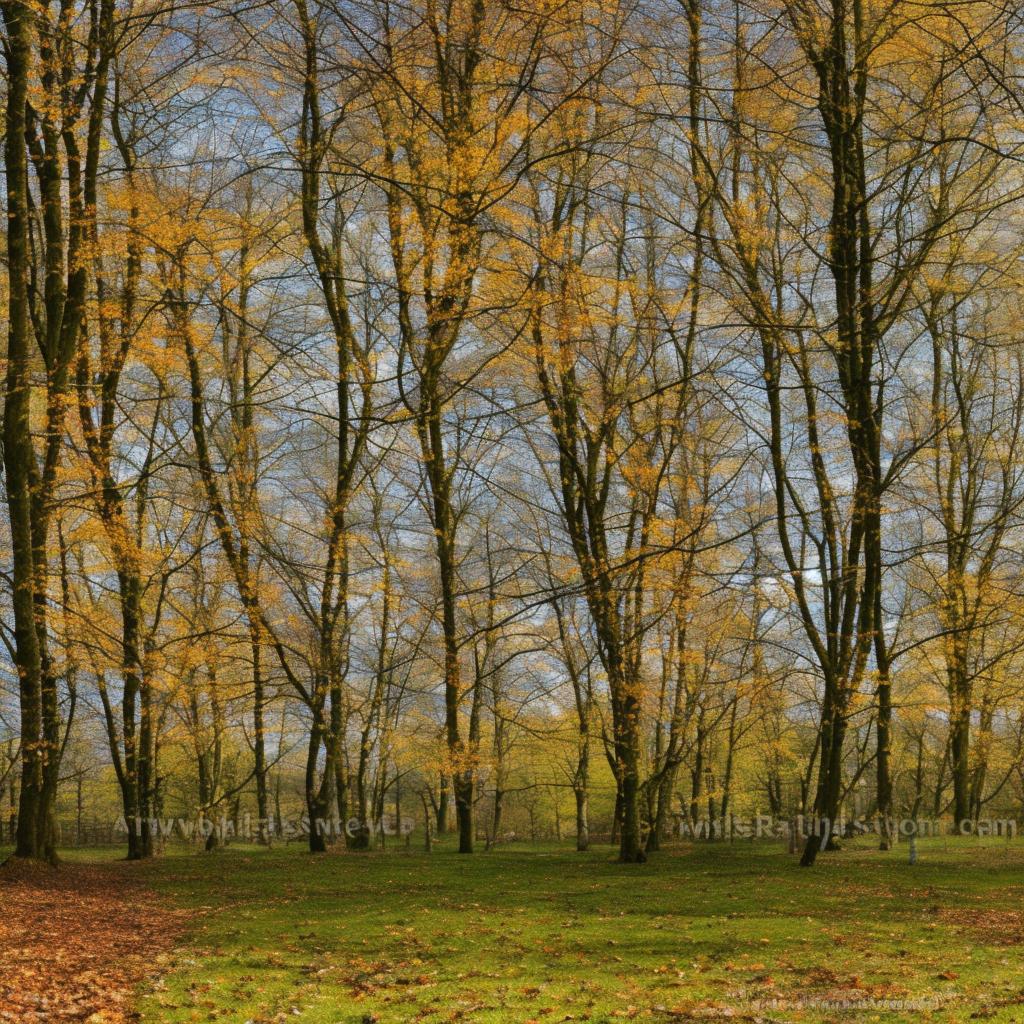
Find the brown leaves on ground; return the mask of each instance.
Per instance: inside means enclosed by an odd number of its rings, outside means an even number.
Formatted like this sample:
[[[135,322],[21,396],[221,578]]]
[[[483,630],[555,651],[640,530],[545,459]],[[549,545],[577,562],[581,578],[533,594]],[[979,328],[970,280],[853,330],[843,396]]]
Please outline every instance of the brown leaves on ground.
[[[1007,907],[999,909],[967,906],[941,908],[937,914],[942,926],[954,929],[957,934],[976,936],[985,943],[1001,946],[1014,946],[1024,944],[1024,911]]]
[[[139,876],[142,866],[122,862],[105,865],[63,865],[59,868],[10,860],[0,872],[0,1022],[62,1022],[83,1021],[92,1024],[123,1024],[136,1019],[131,1006],[135,985],[154,970],[157,956],[171,946],[184,924],[183,912],[167,909],[143,883]]]

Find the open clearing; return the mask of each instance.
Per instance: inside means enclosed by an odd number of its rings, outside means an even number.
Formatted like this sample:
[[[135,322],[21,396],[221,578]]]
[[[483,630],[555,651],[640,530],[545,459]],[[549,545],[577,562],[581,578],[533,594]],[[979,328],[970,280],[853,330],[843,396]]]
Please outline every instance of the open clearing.
[[[683,847],[660,854],[644,867],[618,865],[604,847],[585,855],[555,848],[507,848],[467,858],[449,851],[311,856],[286,849],[165,858],[146,871],[163,896],[195,914],[192,932],[169,971],[142,1003],[143,1020],[262,1022],[287,1019],[322,1024],[378,1019],[382,1022],[751,1019],[826,1021],[848,1016],[893,1020],[1024,1020],[1024,842],[934,840],[922,844],[922,862],[911,868],[902,847],[890,854],[856,846],[823,858],[808,872],[775,847],[751,844]]]
[[[922,842],[922,863],[910,868],[903,847],[888,855],[854,844],[806,871],[772,845],[685,846],[665,851],[643,866],[619,866],[605,846],[583,855],[554,847],[508,847],[466,858],[448,850],[314,856],[291,849],[232,848],[215,854],[172,854],[150,864],[69,864],[59,873],[66,881],[52,892],[3,879],[5,953],[2,974],[9,1020],[86,1020],[103,1004],[98,1021],[126,1020],[124,986],[157,969],[135,998],[140,1019],[158,1024],[204,1021],[305,1024],[483,1022],[754,1020],[821,1022],[848,1019],[895,1021],[1024,1021],[1024,842],[947,840]],[[11,990],[26,983],[26,961],[34,955],[32,992],[46,994],[56,981],[79,993],[78,1003],[62,998],[68,1016],[40,1016],[31,995],[12,1016]],[[11,935],[43,931],[18,943],[31,952],[11,958]],[[178,946],[168,959],[154,955],[177,933]],[[57,942],[60,955],[41,958]]]

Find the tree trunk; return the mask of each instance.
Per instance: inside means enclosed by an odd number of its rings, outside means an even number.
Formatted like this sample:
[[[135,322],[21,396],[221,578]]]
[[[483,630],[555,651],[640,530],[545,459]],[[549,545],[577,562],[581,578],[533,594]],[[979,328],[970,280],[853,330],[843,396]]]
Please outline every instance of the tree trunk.
[[[269,845],[269,812],[264,714],[265,704],[264,684],[261,661],[262,647],[259,636],[258,623],[250,623],[250,642],[252,659],[254,752],[254,778],[255,782],[258,824],[258,842],[263,845]]]
[[[834,847],[832,836],[838,815],[842,784],[842,754],[846,728],[845,712],[836,700],[827,698],[823,707],[818,780],[813,812],[814,816],[800,864],[804,867],[812,867],[820,850]]]
[[[47,838],[47,823],[51,813],[44,782],[47,751],[43,734],[43,670],[35,612],[36,567],[32,523],[32,495],[35,460],[30,421],[32,365],[28,297],[29,261],[28,169],[25,145],[31,42],[31,10],[21,3],[7,1],[1,6],[7,31],[6,59],[8,74],[4,152],[7,193],[8,336],[3,456],[13,559],[12,592],[16,670],[18,674],[21,721],[21,781],[15,856],[52,860],[55,854]]]
[[[449,778],[447,774],[442,772],[439,781],[439,794],[436,809],[436,835],[441,836],[447,835],[449,819],[450,789]]]
[[[640,812],[641,808],[640,773],[639,706],[634,697],[629,696],[619,710],[618,721],[615,726],[615,745],[616,761],[619,769],[622,800],[619,857],[620,863],[643,863],[647,859],[644,847]]]
[[[970,799],[970,763],[969,759],[971,722],[970,706],[965,702],[957,701],[954,706],[950,724],[949,749],[950,768],[953,787],[953,805],[954,827],[957,834],[964,834],[963,823],[969,821],[971,816]]]

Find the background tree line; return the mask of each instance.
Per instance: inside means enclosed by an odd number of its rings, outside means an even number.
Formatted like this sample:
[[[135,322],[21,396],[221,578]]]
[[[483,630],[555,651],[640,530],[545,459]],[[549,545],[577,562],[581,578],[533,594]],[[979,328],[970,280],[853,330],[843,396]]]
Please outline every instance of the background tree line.
[[[298,800],[309,819],[418,815],[442,833],[453,816],[460,851],[500,840],[510,821],[568,816],[583,850],[598,819],[626,862],[642,861],[677,823],[761,808],[835,823],[846,806],[874,816],[949,814],[957,825],[1024,804],[1021,553],[1024,482],[1024,349],[1021,345],[1020,14],[992,0],[922,6],[899,0],[634,0],[516,5],[485,0],[276,0],[248,7],[135,0],[3,0],[7,340],[3,443],[5,493],[3,775],[18,856],[53,858],[58,807],[116,793],[133,858],[153,853],[150,816],[246,808],[264,823]],[[816,826],[802,855],[808,866],[834,837]]]

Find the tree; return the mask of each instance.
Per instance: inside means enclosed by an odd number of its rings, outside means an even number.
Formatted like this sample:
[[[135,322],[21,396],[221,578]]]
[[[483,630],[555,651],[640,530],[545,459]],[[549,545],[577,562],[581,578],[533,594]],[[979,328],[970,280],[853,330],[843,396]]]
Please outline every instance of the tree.
[[[16,856],[54,860],[52,817],[62,745],[58,680],[55,676],[48,629],[48,585],[52,512],[73,368],[84,322],[88,290],[88,214],[95,207],[109,74],[115,43],[113,2],[91,0],[83,7],[93,30],[82,31],[74,5],[29,7],[19,2],[3,4],[8,78],[4,159],[8,194],[8,316],[7,397],[4,414],[4,457],[14,565],[13,580],[14,635],[22,720],[22,771]],[[41,370],[45,403],[41,440],[34,435],[32,392]]]

